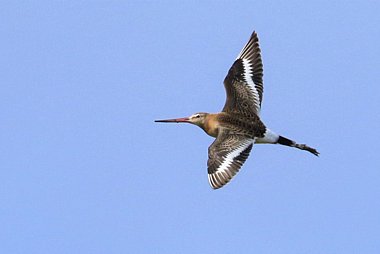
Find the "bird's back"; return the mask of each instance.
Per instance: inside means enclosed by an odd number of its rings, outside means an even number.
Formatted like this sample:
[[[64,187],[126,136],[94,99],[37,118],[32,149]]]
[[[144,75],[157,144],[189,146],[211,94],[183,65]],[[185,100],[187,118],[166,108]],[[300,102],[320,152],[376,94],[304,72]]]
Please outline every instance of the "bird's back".
[[[266,128],[258,116],[254,114],[249,116],[245,116],[241,115],[223,112],[218,115],[217,119],[221,128],[226,128],[232,133],[236,134],[240,134],[250,138],[263,137],[265,132]]]

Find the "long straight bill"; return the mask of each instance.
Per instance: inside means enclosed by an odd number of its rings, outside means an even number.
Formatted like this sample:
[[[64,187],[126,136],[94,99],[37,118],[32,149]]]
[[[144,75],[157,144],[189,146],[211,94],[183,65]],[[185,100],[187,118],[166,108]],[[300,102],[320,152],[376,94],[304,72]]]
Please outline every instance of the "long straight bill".
[[[185,117],[185,118],[167,119],[161,120],[155,120],[155,122],[171,123],[178,123],[185,122],[189,122],[189,118]]]

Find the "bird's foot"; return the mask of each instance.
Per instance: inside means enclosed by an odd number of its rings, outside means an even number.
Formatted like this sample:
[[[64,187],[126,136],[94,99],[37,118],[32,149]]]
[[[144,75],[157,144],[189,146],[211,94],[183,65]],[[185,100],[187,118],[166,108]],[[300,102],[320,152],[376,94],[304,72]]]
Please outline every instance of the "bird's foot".
[[[317,156],[319,156],[319,152],[315,149],[310,147],[305,144],[295,144],[294,147],[295,147],[302,150],[308,151],[313,154]]]

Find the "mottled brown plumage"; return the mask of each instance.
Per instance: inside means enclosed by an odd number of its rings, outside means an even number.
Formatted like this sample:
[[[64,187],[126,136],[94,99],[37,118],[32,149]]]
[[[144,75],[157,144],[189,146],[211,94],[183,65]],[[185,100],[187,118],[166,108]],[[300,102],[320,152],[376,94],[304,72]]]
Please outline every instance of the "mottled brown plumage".
[[[277,134],[268,129],[259,118],[263,94],[263,67],[257,34],[253,32],[252,36],[240,53],[230,69],[224,81],[224,84],[227,96],[222,112],[216,114],[202,113],[196,113],[189,117],[163,120],[156,120],[156,122],[184,122],[196,125],[203,129],[209,135],[216,138],[208,150],[209,157],[208,162],[208,176],[210,185],[215,189],[220,188],[230,181],[239,170],[248,157],[254,143],[265,143],[280,144],[308,151],[316,155],[320,155],[315,149],[303,144],[298,144],[291,140]]]

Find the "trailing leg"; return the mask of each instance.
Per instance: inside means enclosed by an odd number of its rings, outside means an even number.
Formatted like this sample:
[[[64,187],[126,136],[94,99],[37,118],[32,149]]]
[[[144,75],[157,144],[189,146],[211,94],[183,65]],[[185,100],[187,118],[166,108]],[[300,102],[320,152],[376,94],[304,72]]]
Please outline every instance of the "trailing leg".
[[[277,143],[283,145],[297,148],[303,150],[307,151],[317,156],[319,156],[319,152],[315,149],[310,147],[305,144],[299,144],[294,141],[293,141],[282,136],[279,136]]]

